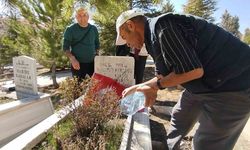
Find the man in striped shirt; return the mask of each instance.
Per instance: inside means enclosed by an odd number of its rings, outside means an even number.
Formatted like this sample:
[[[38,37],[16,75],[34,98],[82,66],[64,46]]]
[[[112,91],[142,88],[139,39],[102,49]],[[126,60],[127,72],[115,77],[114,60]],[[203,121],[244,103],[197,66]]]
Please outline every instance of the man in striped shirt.
[[[141,11],[136,9],[123,12],[116,21],[117,41],[123,40],[129,47],[140,49],[144,43],[149,54],[153,57],[156,67],[156,77],[142,84],[129,87],[123,91],[123,97],[135,91],[140,91],[144,93],[146,98],[145,106],[153,106],[157,95],[157,91],[169,87],[181,84],[186,89],[182,94],[181,98],[176,105],[173,110],[171,121],[171,125],[168,132],[167,139],[168,149],[179,149],[179,144],[181,140],[193,126],[196,121],[199,119],[200,125],[196,132],[193,142],[195,150],[232,150],[235,144],[250,115],[250,50],[249,46],[221,28],[201,18],[189,15],[184,15],[169,13],[153,18],[146,18]]]

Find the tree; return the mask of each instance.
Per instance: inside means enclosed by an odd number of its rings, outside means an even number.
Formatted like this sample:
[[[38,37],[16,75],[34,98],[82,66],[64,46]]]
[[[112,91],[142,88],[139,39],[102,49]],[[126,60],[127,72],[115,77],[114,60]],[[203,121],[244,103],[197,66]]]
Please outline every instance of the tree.
[[[171,0],[166,0],[168,1],[158,1],[160,2],[156,4],[158,9],[153,11],[154,12],[149,12],[145,14],[146,16],[151,17],[155,17],[164,13],[173,12],[175,12],[174,5],[169,1]]]
[[[90,0],[89,2],[91,6],[94,6],[94,10],[96,11],[93,17],[93,19],[98,28],[98,29],[100,36],[100,53],[104,55],[114,55],[115,53],[115,47],[116,29],[115,24],[117,18],[123,10],[127,7],[127,3],[123,1],[109,0]]]
[[[184,12],[187,13],[201,17],[211,22],[214,22],[214,17],[212,17],[213,13],[215,12],[217,8],[216,7],[216,1],[214,0],[188,0],[187,5],[184,5]]]
[[[250,45],[250,28],[247,28],[245,31],[244,38],[243,36],[243,41],[249,45]]]
[[[7,24],[8,18],[5,16],[9,15],[11,17],[15,18],[17,15],[17,11],[9,4],[7,0],[5,0],[0,2],[0,5],[2,5],[2,8],[0,16],[0,74],[2,74],[4,70],[4,66],[11,63],[12,61],[12,57],[13,57],[18,55],[18,51],[13,49],[11,49],[6,45],[4,45],[4,37],[8,34],[12,32],[10,28],[8,28]],[[14,41],[14,38],[17,36],[14,34],[12,34],[11,37]]]
[[[145,11],[146,12],[150,13],[154,13],[156,10],[155,4],[159,3],[162,1],[160,0],[128,0],[129,4],[129,9],[135,8],[139,8]]]
[[[233,15],[232,17],[226,9],[221,18],[221,21],[220,26],[226,30],[230,32],[235,36],[239,38],[240,38],[239,25],[239,18],[236,16],[233,17]]]
[[[115,49],[116,29],[115,25],[117,17],[124,11],[129,9],[136,8],[142,8],[144,11],[153,13],[155,10],[153,6],[156,2],[161,2],[158,0],[153,0],[155,1],[149,0],[128,0],[130,1],[124,0],[119,0],[121,1],[113,0],[89,0],[90,4],[95,6],[97,13],[95,14],[93,19],[98,27],[100,35],[101,48],[101,52],[106,55],[114,55],[115,53]]]
[[[5,44],[11,49],[17,50],[22,54],[24,54],[33,57],[38,60],[39,63],[47,67],[51,68],[52,74],[53,85],[57,87],[56,77],[55,73],[56,69],[56,66],[65,66],[67,63],[67,59],[61,49],[61,44],[63,33],[66,26],[72,22],[72,12],[73,0],[55,0],[51,1],[43,0],[35,0],[37,1],[28,0],[16,1],[14,0],[10,3],[17,8],[24,19],[18,18],[20,19],[16,20],[11,19],[9,23],[10,28],[17,33],[17,38],[14,39],[15,44],[10,44],[11,38],[5,40]]]
[[[15,40],[16,36],[16,34],[12,34],[10,33],[12,32],[10,28],[4,27],[7,25],[4,25],[6,23],[3,23],[7,20],[0,20],[2,21],[3,25],[1,28],[4,28],[2,29],[7,31],[3,33],[1,31],[0,40],[0,44],[1,42],[0,47],[0,74],[2,74],[4,69],[3,69],[6,64],[10,64],[12,61],[12,57],[16,56],[18,55],[18,51],[13,49],[11,49],[6,45],[3,44],[5,39],[5,37],[7,34],[11,34],[11,36],[10,37],[12,40],[8,42],[13,42],[9,44],[14,44],[13,41]]]
[[[174,6],[169,0],[166,2],[167,3],[163,5],[162,10],[163,13],[170,12],[175,12]]]

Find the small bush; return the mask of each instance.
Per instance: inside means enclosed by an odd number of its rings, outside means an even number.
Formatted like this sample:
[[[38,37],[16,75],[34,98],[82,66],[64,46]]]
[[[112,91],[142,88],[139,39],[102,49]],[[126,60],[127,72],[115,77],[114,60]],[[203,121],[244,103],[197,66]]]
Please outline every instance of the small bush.
[[[66,81],[61,84],[59,89],[62,97],[61,105],[65,106],[69,104],[73,104],[74,100],[79,97],[85,93],[82,105],[75,109],[70,108],[72,111],[66,119],[68,120],[63,122],[64,125],[60,124],[54,129],[53,137],[52,139],[50,135],[50,140],[53,144],[53,146],[49,146],[46,144],[44,144],[46,148],[51,149],[84,149],[88,150],[101,149],[118,149],[121,141],[121,137],[123,129],[123,124],[109,123],[113,121],[111,120],[116,120],[120,118],[119,103],[118,104],[119,98],[114,89],[110,87],[97,92],[93,90],[98,85],[98,81],[94,80],[87,79],[80,83],[75,79],[66,79]]]

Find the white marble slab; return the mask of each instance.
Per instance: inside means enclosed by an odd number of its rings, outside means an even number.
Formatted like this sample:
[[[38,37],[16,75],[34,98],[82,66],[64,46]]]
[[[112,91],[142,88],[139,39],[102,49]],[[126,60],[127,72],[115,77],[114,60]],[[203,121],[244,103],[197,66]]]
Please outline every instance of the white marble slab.
[[[34,96],[38,94],[37,81],[37,77],[36,72],[37,74],[37,69],[36,60],[30,57],[26,56],[19,56],[13,58],[13,64],[14,78],[15,88],[18,100],[19,99],[26,98],[30,96]]]
[[[134,77],[134,58],[125,56],[96,56],[95,59],[95,72],[106,76],[116,80],[125,86],[129,86],[134,85],[135,82]]]

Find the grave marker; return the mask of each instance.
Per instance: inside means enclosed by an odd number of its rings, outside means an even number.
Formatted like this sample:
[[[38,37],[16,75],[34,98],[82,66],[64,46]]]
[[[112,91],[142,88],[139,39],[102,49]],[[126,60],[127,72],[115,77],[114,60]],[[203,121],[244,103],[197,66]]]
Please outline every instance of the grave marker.
[[[134,76],[134,58],[125,56],[96,56],[95,59],[95,72],[106,76],[116,80],[125,86],[129,86],[134,85],[135,81]]]
[[[26,56],[19,56],[13,58],[13,62],[14,78],[15,88],[18,100],[19,99],[20,99],[38,95],[37,80],[37,74],[36,76],[37,71],[36,64],[36,60],[30,57]]]

